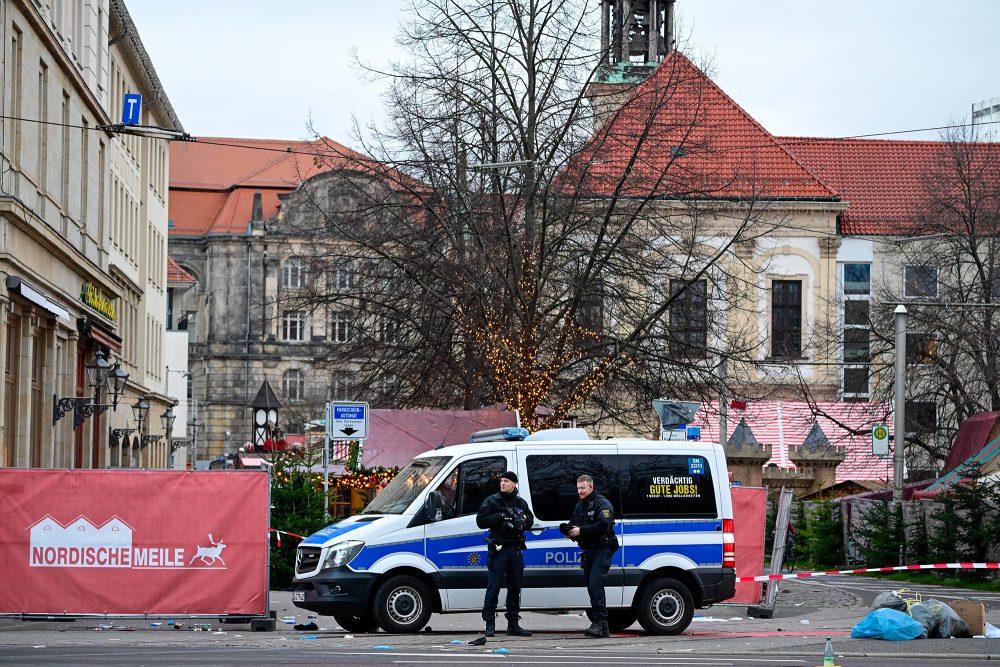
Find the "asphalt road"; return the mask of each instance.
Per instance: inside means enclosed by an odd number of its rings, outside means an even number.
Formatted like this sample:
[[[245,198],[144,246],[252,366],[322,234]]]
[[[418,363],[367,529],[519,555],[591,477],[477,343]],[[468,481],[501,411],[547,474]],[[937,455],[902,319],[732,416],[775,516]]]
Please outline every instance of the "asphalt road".
[[[211,631],[190,631],[205,620],[173,619],[180,629],[163,619],[79,619],[71,623],[0,619],[0,664],[63,665],[245,665],[270,664],[489,665],[496,664],[707,665],[808,667],[821,664],[826,636],[832,636],[839,666],[873,666],[968,665],[984,659],[1000,660],[1000,639],[950,639],[895,642],[849,639],[850,628],[868,612],[867,602],[879,591],[902,587],[899,583],[845,576],[783,581],[773,619],[747,618],[744,605],[725,605],[699,611],[686,633],[673,637],[646,636],[637,625],[606,640],[589,640],[581,635],[588,622],[581,614],[556,615],[525,613],[522,624],[537,632],[532,638],[513,638],[500,634],[481,647],[466,644],[481,633],[482,622],[477,614],[436,615],[430,620],[431,631],[408,635],[346,633],[330,617],[315,617],[291,604],[289,593],[272,592],[271,605],[280,619],[276,632],[250,633],[248,624],[211,624]],[[991,610],[1000,594],[914,585],[927,597],[981,599],[990,606],[987,619],[1000,627],[1000,606]],[[317,631],[294,631],[294,624],[316,622]]]

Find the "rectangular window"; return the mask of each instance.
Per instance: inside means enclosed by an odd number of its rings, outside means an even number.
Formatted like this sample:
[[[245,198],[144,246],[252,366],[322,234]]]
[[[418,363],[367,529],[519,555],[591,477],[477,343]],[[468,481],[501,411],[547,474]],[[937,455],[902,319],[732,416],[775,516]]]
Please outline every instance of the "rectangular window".
[[[846,328],[844,332],[844,349],[843,360],[847,363],[864,363],[870,360],[870,336],[868,328]]]
[[[772,302],[771,306],[772,324],[772,357],[779,358],[795,358],[801,356],[802,312],[802,282],[798,280],[773,280],[772,285]]]
[[[288,311],[283,314],[282,323],[282,340],[289,341],[305,341],[305,325],[306,315],[305,311]]]
[[[382,318],[380,325],[380,334],[381,342],[386,343],[393,343],[397,341],[399,332],[399,323],[391,318]]]
[[[285,263],[283,269],[283,287],[290,289],[298,289],[304,286],[304,268],[303,261],[299,258],[289,258]]]
[[[711,466],[705,457],[684,455],[622,455],[620,461],[623,477],[623,505],[622,513],[624,518],[697,517],[717,517],[716,505]]]
[[[491,457],[462,462],[443,480],[436,490],[442,511],[442,518],[447,519],[476,514],[485,499],[500,491],[499,477],[508,469],[505,457]]]
[[[854,300],[848,300],[844,302],[844,325],[870,326],[870,320],[869,316],[870,308],[870,302],[867,300]]]
[[[350,338],[350,331],[351,325],[349,315],[347,312],[333,311],[330,317],[330,337],[332,342],[339,343],[349,342]]]
[[[870,294],[871,287],[870,272],[871,265],[866,263],[846,263],[844,267],[843,289],[845,294],[858,295],[866,295]]]
[[[670,283],[670,289],[674,299],[669,308],[670,329],[669,334],[669,352],[671,357],[679,359],[706,358],[707,351],[707,281],[699,280],[688,284],[685,280],[672,279]]]
[[[45,192],[47,188],[47,177],[48,121],[48,105],[47,101],[48,81],[48,67],[44,62],[40,62],[38,76],[38,111],[36,116],[39,120],[37,127],[37,151],[38,187],[41,192]]]
[[[936,404],[931,401],[907,401],[905,405],[905,416],[906,432],[911,433],[934,433],[937,429],[937,421]]]
[[[350,377],[347,373],[339,372],[331,373],[331,384],[330,386],[331,400],[338,401],[347,401],[353,399]]]
[[[906,265],[904,269],[904,297],[936,297],[938,293],[938,267],[929,265]]]
[[[937,342],[936,338],[933,334],[919,333],[906,333],[906,360],[907,364],[916,365],[933,364],[936,358],[937,346]]]
[[[11,116],[15,119],[21,118],[23,93],[22,86],[22,54],[23,34],[17,26],[13,24],[11,42],[11,60],[10,79],[12,96],[11,103]],[[23,121],[16,120],[12,121],[13,136],[13,143],[11,153],[12,162],[16,168],[21,162],[21,137]]]
[[[65,214],[69,214],[69,184],[70,162],[70,95],[63,90],[61,111],[62,133],[61,165],[60,176],[61,181],[60,200],[60,206]]]
[[[869,393],[869,367],[865,366],[861,367],[850,367],[844,369],[844,388],[845,400],[857,400],[862,396],[866,397]],[[847,394],[853,395],[848,398]]]
[[[589,284],[584,286],[581,291],[577,321],[580,326],[591,331],[599,332],[603,330],[604,283],[599,279],[593,279]]]
[[[559,455],[532,455],[527,457],[527,469],[531,498],[531,505],[537,518],[548,521],[554,520],[565,521],[571,516],[577,502],[576,480],[579,475],[588,474],[595,480],[595,490],[610,500],[615,508],[616,516],[621,517],[620,480],[617,455],[610,454],[569,456]]]
[[[330,271],[330,289],[333,291],[348,291],[354,288],[354,272],[352,266],[348,263],[345,264]]]

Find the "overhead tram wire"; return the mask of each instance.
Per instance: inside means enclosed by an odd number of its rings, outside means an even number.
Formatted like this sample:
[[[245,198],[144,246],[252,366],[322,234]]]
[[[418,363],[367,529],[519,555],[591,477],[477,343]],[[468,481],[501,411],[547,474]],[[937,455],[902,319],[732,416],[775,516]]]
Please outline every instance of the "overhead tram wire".
[[[1,119],[29,122],[67,128],[116,133],[135,134],[127,129],[133,127],[140,128],[147,127],[153,130],[178,134],[176,140],[188,141],[206,145],[291,154],[297,154],[312,157],[342,157],[345,153],[338,151],[316,151],[300,150],[289,147],[279,148],[265,146],[216,141],[199,138],[186,132],[155,126],[133,126],[117,124],[94,126],[86,126],[70,123],[64,123],[0,114]],[[719,153],[727,153],[771,147],[777,145],[781,147],[830,141],[843,141],[855,139],[864,139],[979,126],[991,124],[1000,124],[1000,120],[994,121],[980,121],[919,128],[886,131],[834,137],[816,137],[798,138],[794,140],[733,146],[715,151]],[[299,140],[294,143],[312,143],[307,140]]]

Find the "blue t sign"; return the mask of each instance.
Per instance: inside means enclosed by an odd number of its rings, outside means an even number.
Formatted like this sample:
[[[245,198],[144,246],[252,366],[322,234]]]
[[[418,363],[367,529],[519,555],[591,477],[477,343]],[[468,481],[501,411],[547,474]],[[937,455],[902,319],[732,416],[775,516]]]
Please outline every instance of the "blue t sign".
[[[124,99],[121,122],[125,125],[139,125],[140,121],[140,115],[142,99],[141,94],[125,94]]]

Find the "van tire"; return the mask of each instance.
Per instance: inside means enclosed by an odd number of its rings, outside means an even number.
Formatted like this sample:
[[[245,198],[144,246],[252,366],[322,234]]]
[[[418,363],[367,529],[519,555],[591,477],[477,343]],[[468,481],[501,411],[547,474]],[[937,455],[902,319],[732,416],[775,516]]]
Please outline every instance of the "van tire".
[[[417,633],[429,622],[432,611],[432,599],[427,586],[418,578],[407,575],[398,575],[388,579],[379,587],[374,599],[373,617],[378,626],[390,633]]]
[[[640,624],[650,635],[677,635],[688,627],[693,617],[694,606],[692,596],[687,586],[673,578],[664,577],[653,580],[644,585],[636,607],[637,616]]]
[[[635,611],[630,608],[614,608],[608,610],[608,622],[610,631],[615,632],[621,632],[625,630],[636,622],[637,618]]]
[[[378,626],[373,617],[369,612],[360,617],[351,615],[341,614],[333,614],[334,619],[341,628],[349,632],[364,633],[370,633],[377,632]]]

